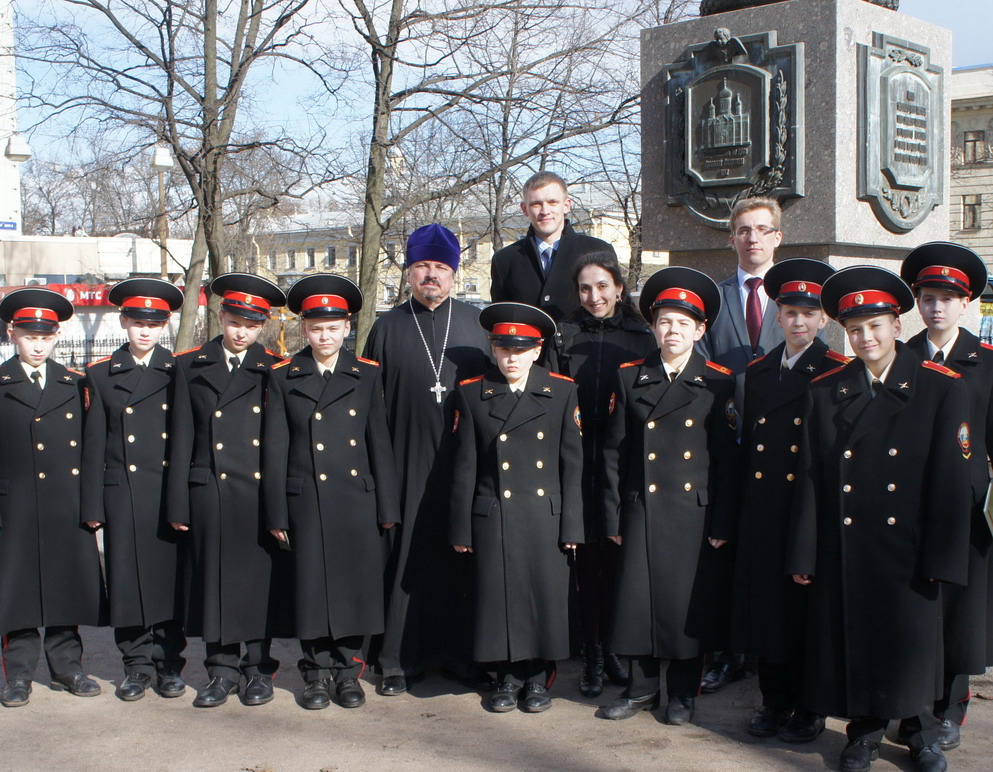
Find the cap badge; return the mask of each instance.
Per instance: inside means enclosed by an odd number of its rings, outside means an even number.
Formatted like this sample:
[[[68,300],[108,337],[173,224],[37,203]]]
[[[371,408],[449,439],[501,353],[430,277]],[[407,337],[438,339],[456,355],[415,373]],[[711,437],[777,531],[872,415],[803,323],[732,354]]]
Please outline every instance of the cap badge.
[[[679,298],[680,300],[684,300],[687,298],[687,294],[684,292],[680,292],[679,294]]]
[[[856,305],[862,305],[864,302],[864,296],[861,294],[859,294],[855,296],[854,301]]]
[[[249,304],[253,303],[254,299],[252,295],[246,295],[245,300],[245,302]]]
[[[807,287],[806,283],[802,282],[798,285],[798,291],[802,292],[806,292]]]
[[[149,308],[152,306],[152,302],[150,298],[146,298],[144,302],[144,307]]]
[[[517,331],[517,329],[514,325],[509,328],[509,334],[512,335],[516,335]]]
[[[327,306],[326,305],[329,303],[329,299],[327,296],[323,296],[321,301],[323,305]]]
[[[941,273],[943,276],[947,276],[951,273],[950,272],[949,268],[946,267],[942,268]]]
[[[40,309],[36,309],[35,312],[35,317],[38,318],[42,318],[44,312]]]

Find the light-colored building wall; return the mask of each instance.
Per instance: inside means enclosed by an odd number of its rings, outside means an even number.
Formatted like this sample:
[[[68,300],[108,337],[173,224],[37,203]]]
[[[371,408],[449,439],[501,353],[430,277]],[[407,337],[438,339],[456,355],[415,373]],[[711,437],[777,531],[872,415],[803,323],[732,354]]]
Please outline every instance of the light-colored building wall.
[[[950,239],[973,249],[983,257],[989,267],[993,270],[993,65],[955,69],[952,74],[952,113],[951,134]]]

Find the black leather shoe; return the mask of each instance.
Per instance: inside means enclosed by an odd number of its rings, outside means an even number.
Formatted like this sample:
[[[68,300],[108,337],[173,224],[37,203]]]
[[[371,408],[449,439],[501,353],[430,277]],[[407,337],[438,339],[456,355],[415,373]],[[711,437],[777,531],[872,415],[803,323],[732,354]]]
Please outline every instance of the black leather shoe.
[[[791,711],[780,711],[764,705],[754,715],[749,724],[747,730],[749,734],[756,737],[765,738],[777,735],[784,726],[791,715]]]
[[[22,679],[12,679],[7,681],[6,685],[0,697],[0,703],[6,707],[18,707],[28,704],[32,690],[32,685],[30,680]]]
[[[494,694],[489,697],[489,706],[492,711],[500,713],[512,711],[516,708],[520,694],[522,690],[521,686],[509,682],[505,682],[500,684]]]
[[[612,720],[620,720],[629,718],[644,710],[652,710],[658,707],[660,703],[659,691],[649,695],[634,698],[626,697],[621,697],[613,701],[601,709],[599,714],[601,718]]]
[[[164,698],[176,698],[185,694],[186,689],[186,685],[180,674],[173,672],[162,672],[157,674],[157,691],[160,696]]]
[[[239,683],[223,677],[214,677],[208,683],[197,695],[193,702],[193,707],[199,707],[206,708],[219,706],[224,704],[229,696],[238,693]]]
[[[695,697],[682,697],[674,696],[669,698],[665,715],[665,723],[672,725],[683,725],[689,723],[693,718],[695,707]]]
[[[920,750],[911,750],[911,758],[914,763],[916,772],[945,772],[948,767],[947,761],[942,750],[937,743],[922,747]]]
[[[376,692],[382,696],[394,696],[402,694],[406,692],[408,687],[406,676],[398,675],[400,676],[384,676]]]
[[[337,683],[337,693],[340,705],[344,708],[358,708],[365,704],[366,700],[363,688],[358,680],[354,678],[345,678]]]
[[[603,654],[604,664],[604,671],[611,683],[618,686],[628,686],[630,682],[630,676],[628,667],[615,653],[604,650]]]
[[[521,708],[524,712],[537,713],[546,711],[550,708],[552,703],[550,695],[544,684],[533,681],[529,681],[525,684],[524,691],[524,697]]]
[[[301,702],[302,707],[309,710],[318,710],[327,708],[331,704],[330,687],[330,678],[307,681],[305,687],[302,697]]]
[[[959,747],[960,743],[960,725],[947,719],[943,719],[939,730],[938,741],[938,745],[943,751],[952,750]]]
[[[477,670],[467,675],[457,677],[457,680],[466,687],[474,691],[485,692],[493,691],[497,685],[495,680],[491,674],[485,670]]]
[[[779,737],[782,741],[795,744],[812,742],[824,731],[826,723],[824,716],[805,710],[798,710],[786,723],[779,733]]]
[[[261,674],[254,674],[249,677],[242,696],[242,701],[245,706],[257,706],[266,704],[272,701],[274,696],[273,683],[273,677]]]
[[[98,683],[81,672],[72,675],[67,679],[59,679],[53,678],[51,684],[51,688],[56,691],[67,691],[75,696],[84,697],[91,697],[99,695],[102,690]]]
[[[127,673],[126,677],[116,689],[116,696],[123,701],[137,701],[145,696],[145,691],[151,686],[151,678],[149,675],[137,672]]]
[[[879,758],[879,743],[861,739],[848,742],[841,754],[838,768],[844,772],[868,772],[872,762]]]
[[[701,683],[701,692],[705,694],[711,694],[719,692],[732,683],[742,679],[745,674],[745,666],[743,662],[734,664],[728,663],[714,663],[703,676]]]
[[[603,690],[604,660],[604,651],[599,643],[583,647],[582,653],[584,664],[579,687],[581,694],[586,697],[593,698],[599,696]]]

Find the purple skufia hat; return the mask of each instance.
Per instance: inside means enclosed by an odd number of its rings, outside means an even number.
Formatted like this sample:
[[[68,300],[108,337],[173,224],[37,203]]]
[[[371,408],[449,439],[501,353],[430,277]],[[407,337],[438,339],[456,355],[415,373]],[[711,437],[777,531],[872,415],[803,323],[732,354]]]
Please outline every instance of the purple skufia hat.
[[[405,264],[409,266],[417,262],[425,260],[438,262],[446,264],[454,271],[458,270],[461,253],[461,249],[457,237],[449,230],[435,222],[417,229],[410,235],[407,244]]]

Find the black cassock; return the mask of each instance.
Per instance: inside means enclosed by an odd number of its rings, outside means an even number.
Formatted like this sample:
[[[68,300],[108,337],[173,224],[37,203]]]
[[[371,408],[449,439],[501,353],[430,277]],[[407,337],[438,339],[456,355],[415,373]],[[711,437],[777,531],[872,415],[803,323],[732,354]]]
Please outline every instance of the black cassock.
[[[390,531],[392,543],[387,582],[388,601],[384,640],[380,660],[385,675],[416,674],[432,659],[468,661],[471,656],[471,617],[466,608],[466,594],[471,585],[465,573],[469,567],[447,544],[447,522],[450,463],[446,460],[448,449],[442,445],[456,382],[482,374],[488,366],[489,342],[478,322],[479,310],[467,304],[448,299],[433,311],[412,299],[387,313],[373,325],[363,355],[381,363],[387,409],[387,416],[400,483],[402,524]],[[443,388],[441,405],[431,390],[437,380],[413,317],[414,312],[436,365],[443,347],[450,306],[452,317],[440,380]]]

